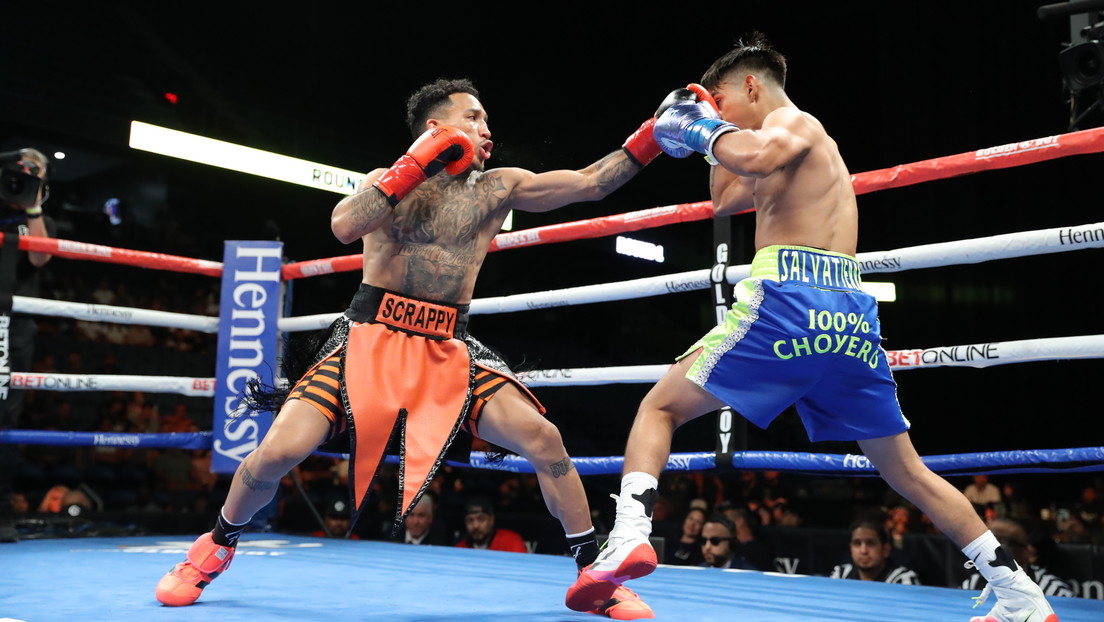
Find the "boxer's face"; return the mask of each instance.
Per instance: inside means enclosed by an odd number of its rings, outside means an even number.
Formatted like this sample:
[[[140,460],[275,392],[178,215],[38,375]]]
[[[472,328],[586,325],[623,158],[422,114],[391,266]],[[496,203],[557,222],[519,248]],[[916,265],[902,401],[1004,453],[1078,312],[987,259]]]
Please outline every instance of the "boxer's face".
[[[754,75],[742,75],[738,73],[731,73],[710,92],[718,106],[720,117],[724,120],[734,124],[743,129],[758,129],[759,124],[755,119],[753,112],[753,105],[758,98],[761,85]]]
[[[464,132],[471,140],[474,150],[472,165],[476,170],[484,170],[485,163],[490,157],[493,144],[490,139],[491,133],[489,129],[487,113],[478,99],[467,93],[454,93],[449,96],[451,104],[445,114],[435,116],[429,123],[451,126]]]

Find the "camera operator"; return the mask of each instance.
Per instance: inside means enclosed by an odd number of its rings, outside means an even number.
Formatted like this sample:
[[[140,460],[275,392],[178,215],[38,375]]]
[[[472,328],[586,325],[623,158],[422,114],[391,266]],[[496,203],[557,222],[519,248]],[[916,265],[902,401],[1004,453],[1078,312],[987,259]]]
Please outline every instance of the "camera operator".
[[[7,376],[12,371],[26,372],[32,369],[34,342],[37,326],[32,316],[11,313],[11,296],[39,297],[40,280],[39,269],[50,260],[51,254],[18,250],[13,244],[17,236],[55,237],[56,229],[54,221],[43,213],[42,206],[49,194],[47,157],[37,149],[26,148],[18,151],[0,153],[0,231],[5,234],[4,248],[0,252],[0,333],[0,374]],[[0,443],[0,542],[17,540],[16,534],[10,523],[12,489],[18,457],[17,446]],[[0,391],[0,429],[16,429],[22,411],[24,395],[21,389],[10,389],[10,378],[5,378]]]

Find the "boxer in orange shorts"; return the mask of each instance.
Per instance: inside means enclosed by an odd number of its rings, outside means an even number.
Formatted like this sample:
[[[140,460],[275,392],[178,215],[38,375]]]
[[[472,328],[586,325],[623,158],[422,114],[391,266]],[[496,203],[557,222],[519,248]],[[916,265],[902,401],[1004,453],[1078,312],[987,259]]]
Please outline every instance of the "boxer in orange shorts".
[[[350,484],[355,517],[361,512],[392,432],[396,430],[403,463],[397,525],[418,501],[457,434],[464,427],[487,442],[526,458],[534,467],[548,509],[560,520],[580,570],[597,558],[598,549],[585,492],[556,427],[543,416],[543,408],[498,359],[466,333],[466,310],[488,248],[511,210],[542,212],[573,203],[600,200],[625,183],[661,152],[651,135],[655,117],[649,118],[617,149],[585,168],[537,173],[517,168],[484,169],[493,147],[486,111],[468,80],[439,80],[421,87],[407,101],[407,123],[416,141],[394,165],[368,173],[357,193],[338,202],[331,216],[331,230],[342,243],[363,243],[363,283],[346,314],[333,324],[328,342],[320,348],[310,370],[285,401],[261,445],[241,463],[213,531],[201,536],[186,555],[159,583],[155,595],[166,606],[193,604],[205,586],[229,566],[238,536],[251,517],[272,500],[279,479],[323,443],[348,432],[352,462]],[[625,587],[586,610],[617,619],[654,618],[651,609]]]

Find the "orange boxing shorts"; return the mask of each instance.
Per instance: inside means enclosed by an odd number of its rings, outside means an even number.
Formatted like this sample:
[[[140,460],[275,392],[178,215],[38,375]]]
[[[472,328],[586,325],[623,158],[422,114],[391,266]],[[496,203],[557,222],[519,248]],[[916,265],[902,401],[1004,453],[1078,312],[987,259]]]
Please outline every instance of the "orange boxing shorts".
[[[354,519],[359,516],[394,435],[400,460],[400,498],[395,519],[396,529],[421,497],[461,428],[477,438],[478,420],[484,406],[506,383],[514,383],[543,414],[546,410],[513,373],[501,357],[467,334],[468,307],[413,298],[362,283],[346,313],[331,326],[331,335],[318,353],[319,360],[296,384],[287,399],[301,399],[317,407],[331,422],[331,440],[347,432],[351,462],[349,486],[354,504]]]

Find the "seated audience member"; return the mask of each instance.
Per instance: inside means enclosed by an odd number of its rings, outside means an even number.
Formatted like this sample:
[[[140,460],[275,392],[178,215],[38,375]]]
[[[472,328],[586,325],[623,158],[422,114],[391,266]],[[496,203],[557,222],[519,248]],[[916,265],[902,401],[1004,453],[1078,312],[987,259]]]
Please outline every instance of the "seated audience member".
[[[772,570],[773,566],[772,556],[767,547],[760,538],[758,514],[745,507],[736,507],[726,513],[735,529],[735,556],[743,561],[741,566],[763,571]]]
[[[706,520],[702,527],[701,544],[704,561],[701,566],[714,568],[731,569],[762,570],[751,563],[742,553],[741,544],[737,538],[737,527],[723,514],[715,513]]]
[[[521,535],[514,531],[497,527],[495,523],[495,513],[492,504],[485,498],[474,498],[466,505],[464,521],[466,533],[455,546],[463,548],[482,549],[522,553],[528,552],[525,542]]]
[[[82,490],[61,485],[55,485],[48,490],[42,499],[38,507],[38,513],[52,513],[56,514],[67,513],[74,516],[79,513],[93,508],[93,503]],[[80,510],[72,510],[72,506],[79,506]]]
[[[981,516],[985,516],[986,510],[992,510],[1002,503],[1003,499],[1001,489],[991,482],[986,474],[977,474],[972,477],[972,483],[968,485],[963,489],[963,493],[974,506]]]
[[[834,567],[830,576],[839,579],[851,579],[909,585],[919,585],[920,582],[915,572],[906,567],[895,564],[890,558],[892,547],[889,535],[882,524],[873,520],[862,519],[853,523],[850,528],[850,563],[841,564]]]
[[[350,531],[351,505],[344,499],[337,498],[328,500],[323,511],[323,520],[325,524],[325,530],[320,529],[310,535],[318,537],[345,538]],[[360,536],[355,533],[348,534],[348,539],[360,540]]]
[[[707,515],[702,509],[694,507],[689,509],[683,521],[680,536],[675,540],[666,546],[664,563],[671,565],[681,565],[696,566],[701,565],[704,561],[700,539],[703,525]]]
[[[404,528],[396,535],[392,537],[390,533],[386,534],[394,541],[410,544],[421,545],[450,545],[452,539],[442,525],[435,517],[435,500],[430,493],[425,493],[404,520]]]

